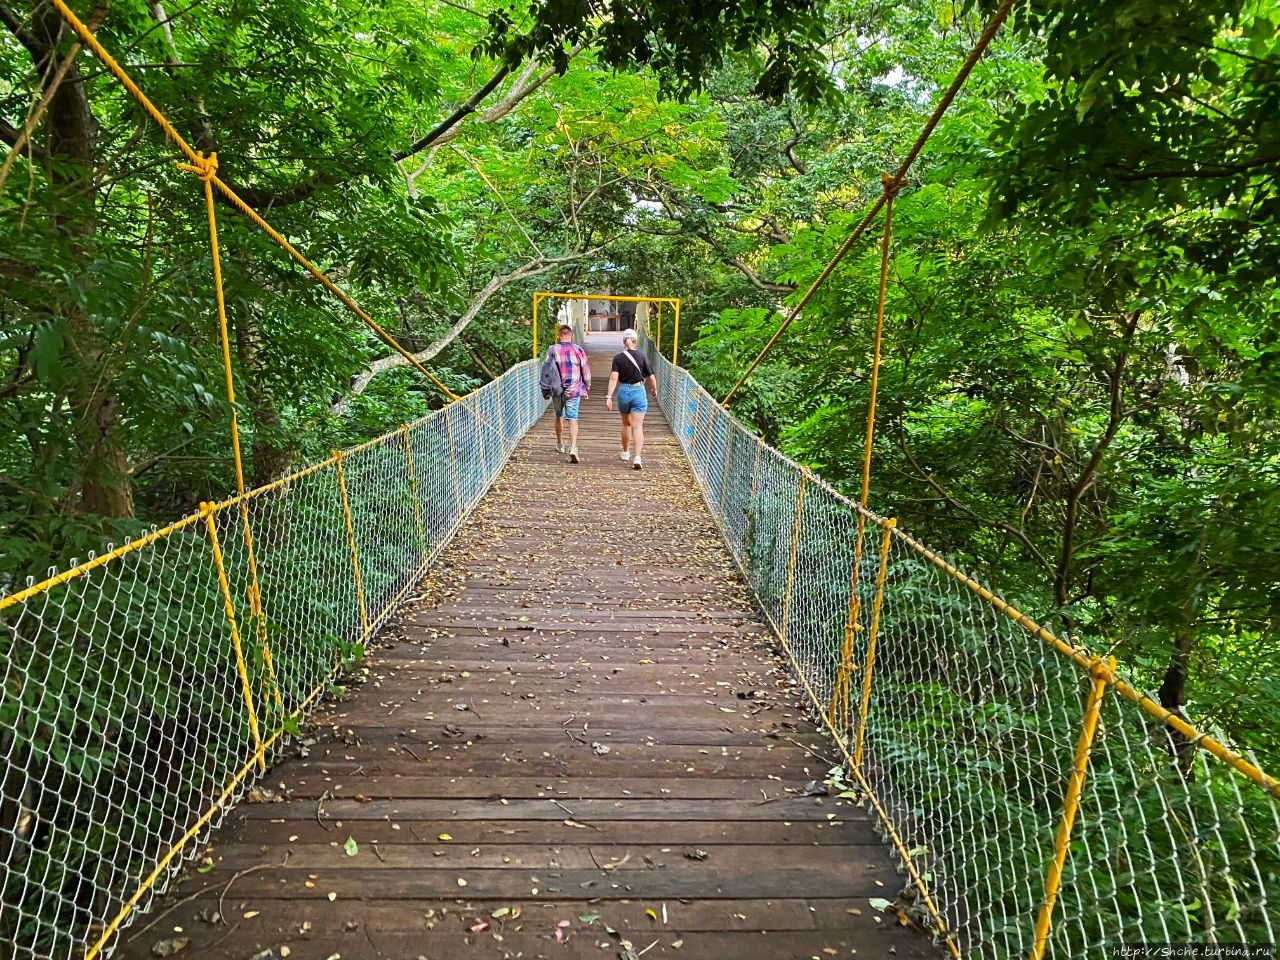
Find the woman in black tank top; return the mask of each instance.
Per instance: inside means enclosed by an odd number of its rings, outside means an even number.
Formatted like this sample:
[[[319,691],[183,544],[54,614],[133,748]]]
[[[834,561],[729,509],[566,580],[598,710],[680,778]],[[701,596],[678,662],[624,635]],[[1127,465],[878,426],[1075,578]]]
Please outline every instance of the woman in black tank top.
[[[633,469],[642,470],[643,421],[647,408],[645,386],[647,381],[652,397],[656,400],[657,394],[656,378],[646,356],[635,349],[639,339],[633,328],[623,331],[624,350],[614,356],[606,396],[606,408],[612,410],[616,392],[619,411],[622,419],[620,461],[631,461]]]

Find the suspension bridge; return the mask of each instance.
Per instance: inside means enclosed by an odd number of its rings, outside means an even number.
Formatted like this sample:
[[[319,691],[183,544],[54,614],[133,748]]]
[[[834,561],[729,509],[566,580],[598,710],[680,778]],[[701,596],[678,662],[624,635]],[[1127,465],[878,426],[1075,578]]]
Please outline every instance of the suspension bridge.
[[[458,398],[218,178],[216,158],[194,152],[61,0],[53,2],[69,25],[175,143],[206,197],[216,285],[220,283],[215,194],[248,217],[446,395],[442,410],[255,490],[245,489],[234,418],[237,495],[0,599],[8,643],[0,705],[1,941],[15,958],[75,957],[610,956],[1106,957],[1121,944],[1274,944],[1280,876],[1280,784],[1243,754],[1147,697],[1121,665],[1056,636],[873,509],[866,496],[893,201],[932,127],[1009,11],[1004,3],[879,199],[726,398],[714,399],[677,363],[678,335],[645,337],[661,392],[643,474],[621,465],[599,392],[586,406],[579,465],[555,455],[533,359]],[[763,442],[729,413],[728,400],[881,211],[881,288],[861,499],[850,500]],[[228,396],[235,403],[221,286],[217,286]],[[586,336],[599,370],[616,343]]]

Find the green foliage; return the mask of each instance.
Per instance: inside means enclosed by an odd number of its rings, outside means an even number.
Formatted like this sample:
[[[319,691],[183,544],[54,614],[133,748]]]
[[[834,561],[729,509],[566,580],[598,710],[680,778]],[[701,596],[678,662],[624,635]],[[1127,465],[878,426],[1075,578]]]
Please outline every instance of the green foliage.
[[[529,6],[529,20],[522,18],[523,7],[504,2],[488,15],[490,32],[485,42],[486,51],[514,66],[532,56],[546,52],[560,73],[568,68],[566,47],[585,42],[597,43],[603,63],[618,69],[652,65],[671,94],[684,95],[699,90],[728,54],[768,50],[755,89],[762,97],[779,99],[792,90],[810,102],[832,94],[832,84],[821,54],[827,31],[822,5],[805,0],[777,0],[768,4],[741,2],[711,4],[704,1],[676,4],[650,0],[624,5],[578,2],[574,0],[547,0]]]

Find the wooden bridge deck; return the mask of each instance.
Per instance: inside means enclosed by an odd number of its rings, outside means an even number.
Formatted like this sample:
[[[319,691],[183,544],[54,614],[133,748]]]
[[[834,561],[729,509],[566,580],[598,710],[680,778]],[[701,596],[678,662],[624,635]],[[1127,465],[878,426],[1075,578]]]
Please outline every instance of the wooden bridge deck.
[[[871,907],[869,898],[893,898],[902,886],[865,812],[834,796],[806,796],[806,784],[825,778],[832,753],[817,736],[701,502],[691,473],[659,411],[649,413],[646,470],[637,473],[617,459],[617,416],[603,410],[612,337],[590,337],[597,388],[583,409],[580,465],[570,465],[554,451],[549,418],[537,425],[431,577],[386,630],[346,699],[322,707],[292,750],[217,832],[201,870],[191,867],[157,906],[125,933],[118,955],[139,960],[181,947],[178,957],[227,960],[506,957],[861,958],[938,956],[924,936]]]

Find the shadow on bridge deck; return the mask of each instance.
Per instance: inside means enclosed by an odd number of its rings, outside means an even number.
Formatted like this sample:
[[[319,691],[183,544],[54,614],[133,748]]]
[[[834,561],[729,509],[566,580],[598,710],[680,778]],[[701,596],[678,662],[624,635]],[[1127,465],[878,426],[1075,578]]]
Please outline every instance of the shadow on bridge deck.
[[[893,898],[903,885],[863,811],[836,797],[805,796],[807,783],[825,778],[832,754],[809,722],[697,493],[692,475],[659,411],[649,413],[646,470],[637,473],[618,459],[617,416],[604,410],[604,387],[616,336],[591,336],[596,389],[583,406],[581,464],[571,465],[553,449],[550,419],[539,422],[440,564],[385,631],[346,699],[322,707],[284,758],[215,836],[202,874],[194,868],[126,934],[119,955],[140,960],[186,939],[181,958],[457,958],[461,957],[918,958],[937,956],[926,937],[871,907],[870,898]]]

